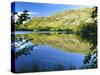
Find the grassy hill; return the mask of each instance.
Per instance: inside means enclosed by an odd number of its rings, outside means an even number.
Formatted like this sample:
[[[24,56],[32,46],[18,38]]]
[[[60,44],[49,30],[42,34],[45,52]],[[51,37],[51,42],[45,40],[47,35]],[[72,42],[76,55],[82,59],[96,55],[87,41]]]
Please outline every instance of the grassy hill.
[[[70,29],[74,30],[77,30],[78,26],[82,24],[80,23],[87,22],[92,22],[91,17],[90,19],[91,11],[94,9],[90,8],[80,8],[82,9],[72,10],[66,10],[62,12],[54,13],[53,15],[46,17],[34,17],[31,19],[26,23],[21,25],[17,25],[16,28],[16,30],[25,30],[40,31],[54,31],[57,30],[55,31],[59,30],[57,31]]]

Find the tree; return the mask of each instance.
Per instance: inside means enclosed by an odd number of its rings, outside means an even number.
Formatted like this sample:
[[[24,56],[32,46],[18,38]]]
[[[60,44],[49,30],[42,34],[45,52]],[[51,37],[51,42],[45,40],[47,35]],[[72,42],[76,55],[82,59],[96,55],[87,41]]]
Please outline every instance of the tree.
[[[11,31],[15,31],[15,15],[18,13],[16,12],[12,12],[11,15]]]
[[[88,64],[88,67],[86,68],[96,68],[97,66],[97,7],[93,7],[93,11],[91,13],[91,17],[93,20],[93,22],[91,23],[83,23],[82,27],[81,25],[80,33],[80,37],[84,40],[85,40],[90,43],[91,47],[91,49],[88,55],[86,57],[85,55],[84,64]]]
[[[29,19],[30,19],[29,15],[27,10],[25,9],[21,15],[18,15],[18,19],[16,23],[16,25],[18,25],[23,24],[23,22],[28,20]]]
[[[29,19],[30,19],[29,15],[27,10],[25,9],[21,15],[18,15],[18,12],[12,12],[11,17],[11,31],[15,31],[16,29],[14,28],[17,28],[16,25],[24,24],[22,23],[25,22]],[[17,15],[18,17],[18,19],[16,21],[15,19]]]

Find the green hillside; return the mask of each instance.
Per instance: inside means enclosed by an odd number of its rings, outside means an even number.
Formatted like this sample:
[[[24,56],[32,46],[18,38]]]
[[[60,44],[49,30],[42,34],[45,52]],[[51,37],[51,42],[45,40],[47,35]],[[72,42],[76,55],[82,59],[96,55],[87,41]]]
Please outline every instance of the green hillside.
[[[16,30],[25,30],[40,31],[54,31],[57,30],[55,31],[59,30],[57,31],[70,29],[74,30],[77,30],[78,26],[83,22],[92,22],[92,19],[90,18],[91,14],[91,11],[94,9],[90,8],[80,8],[82,9],[74,10],[67,10],[63,12],[54,13],[53,15],[46,17],[34,17],[27,22],[27,23],[20,25],[16,25]]]

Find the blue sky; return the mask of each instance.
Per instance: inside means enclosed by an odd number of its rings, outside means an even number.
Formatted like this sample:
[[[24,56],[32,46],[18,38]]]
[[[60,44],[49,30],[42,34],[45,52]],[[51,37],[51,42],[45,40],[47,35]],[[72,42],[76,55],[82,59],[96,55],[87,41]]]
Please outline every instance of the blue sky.
[[[72,10],[77,9],[83,8],[90,7],[92,6],[86,6],[74,5],[70,5],[64,4],[66,5],[62,4],[52,4],[42,3],[38,3],[24,2],[15,2],[15,11],[17,12],[21,12],[26,9],[28,10],[31,17],[37,16],[41,17],[39,16],[48,16],[53,15],[53,14],[58,12],[62,12],[66,10],[69,10],[74,9]],[[14,8],[12,3],[12,12],[13,11],[14,11],[13,7]]]

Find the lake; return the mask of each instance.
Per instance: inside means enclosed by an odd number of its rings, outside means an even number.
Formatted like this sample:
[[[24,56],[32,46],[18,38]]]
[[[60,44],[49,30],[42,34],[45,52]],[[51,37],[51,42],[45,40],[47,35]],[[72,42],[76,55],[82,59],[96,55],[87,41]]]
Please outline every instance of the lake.
[[[69,34],[54,32],[36,32],[23,32],[18,31],[16,32],[15,33],[15,42],[13,42],[11,43],[17,46],[15,47],[12,46],[12,51],[15,51],[16,57],[16,58],[12,60],[15,60],[15,71],[19,73],[20,72],[33,72],[50,71],[67,70],[74,70],[79,69],[84,65],[83,61],[86,54],[87,54],[90,47],[89,44],[83,41],[79,40],[78,36],[77,36],[73,34]]]

